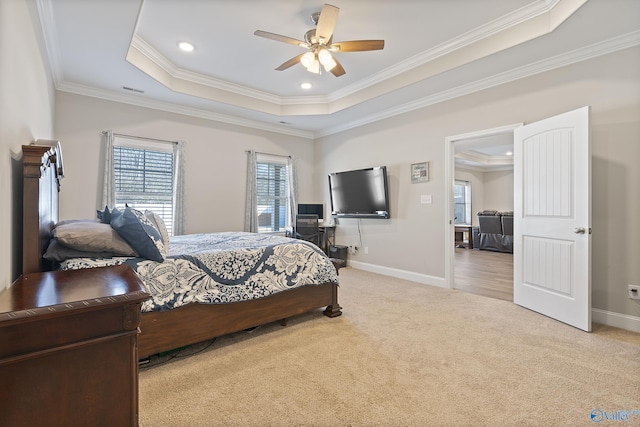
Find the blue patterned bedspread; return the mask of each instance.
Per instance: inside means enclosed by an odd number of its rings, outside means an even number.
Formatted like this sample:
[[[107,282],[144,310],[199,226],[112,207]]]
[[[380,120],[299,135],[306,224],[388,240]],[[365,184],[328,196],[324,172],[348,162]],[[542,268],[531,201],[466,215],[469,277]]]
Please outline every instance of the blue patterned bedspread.
[[[83,258],[70,259],[61,263],[61,269],[78,269],[129,263],[140,276],[147,291],[153,297],[143,303],[142,312],[172,309],[190,303],[225,303],[249,300],[264,297],[285,290],[306,285],[314,285],[328,283],[338,283],[337,273],[328,257],[317,247],[311,243],[284,237],[262,234],[239,232],[225,232],[208,234],[196,234],[171,237],[168,257],[161,263],[139,258],[117,257],[105,259]]]

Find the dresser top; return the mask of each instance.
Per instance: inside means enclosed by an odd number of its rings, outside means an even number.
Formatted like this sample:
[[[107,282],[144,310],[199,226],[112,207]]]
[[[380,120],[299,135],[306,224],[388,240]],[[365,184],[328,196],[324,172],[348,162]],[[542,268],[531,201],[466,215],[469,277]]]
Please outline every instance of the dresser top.
[[[117,266],[26,274],[21,276],[7,289],[0,293],[0,323],[16,319],[57,313],[70,310],[88,310],[109,305],[122,304],[123,302],[136,303],[146,300],[150,296],[144,290],[141,280],[131,267],[124,265]]]

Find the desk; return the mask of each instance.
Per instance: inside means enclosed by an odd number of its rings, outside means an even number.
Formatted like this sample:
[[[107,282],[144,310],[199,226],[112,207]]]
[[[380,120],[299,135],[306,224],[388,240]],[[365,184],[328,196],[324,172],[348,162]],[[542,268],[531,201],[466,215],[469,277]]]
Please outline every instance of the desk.
[[[336,227],[335,224],[319,224],[320,240],[320,247],[325,253],[325,254],[329,255],[329,250],[331,246],[335,245],[335,231]]]
[[[455,233],[454,231],[455,238],[455,242],[456,246],[461,246],[466,247],[473,250],[473,244],[472,225],[455,225]],[[465,242],[464,236],[466,232],[468,237]]]

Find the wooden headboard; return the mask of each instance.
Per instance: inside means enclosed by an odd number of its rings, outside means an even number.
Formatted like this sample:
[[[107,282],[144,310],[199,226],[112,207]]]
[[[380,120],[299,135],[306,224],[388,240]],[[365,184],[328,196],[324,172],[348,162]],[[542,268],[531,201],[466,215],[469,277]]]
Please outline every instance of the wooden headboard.
[[[22,146],[23,162],[23,274],[50,270],[52,266],[43,257],[51,238],[53,226],[58,222],[60,180],[63,176],[62,150],[59,141],[49,141],[37,140],[34,144]]]

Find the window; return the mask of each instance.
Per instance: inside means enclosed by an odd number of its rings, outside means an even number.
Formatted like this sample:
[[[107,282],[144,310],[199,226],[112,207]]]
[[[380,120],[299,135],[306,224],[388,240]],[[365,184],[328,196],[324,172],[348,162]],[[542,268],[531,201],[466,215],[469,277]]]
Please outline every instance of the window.
[[[471,187],[470,182],[464,181],[456,180],[454,184],[454,219],[455,224],[464,224],[471,225]]]
[[[173,235],[174,189],[174,162],[173,147],[171,143],[131,140],[116,137],[113,148],[114,188],[115,186],[115,207],[123,208],[127,205],[141,211],[149,210],[158,214],[163,220],[170,235]]]
[[[256,163],[256,191],[258,223],[258,232],[276,232],[284,230],[291,222],[290,215],[290,189],[289,174],[287,158],[282,158],[274,156],[258,155]]]

